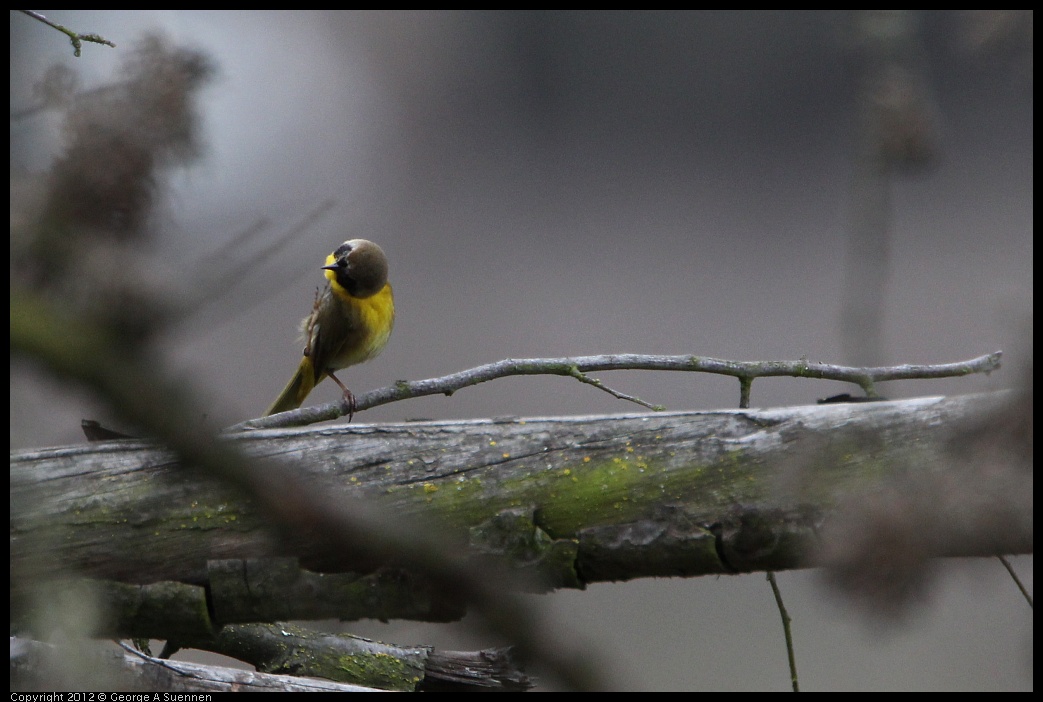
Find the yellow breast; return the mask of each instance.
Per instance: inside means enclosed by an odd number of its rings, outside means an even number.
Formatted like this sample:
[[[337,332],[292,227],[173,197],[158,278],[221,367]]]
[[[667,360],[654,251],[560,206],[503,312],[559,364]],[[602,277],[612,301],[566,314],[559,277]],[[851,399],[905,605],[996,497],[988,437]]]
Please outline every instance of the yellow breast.
[[[347,326],[351,331],[340,350],[330,359],[328,366],[333,369],[341,369],[371,359],[380,353],[388,342],[394,324],[395,312],[392,288],[390,284],[386,284],[380,292],[368,298],[357,298],[350,295],[333,280],[331,286],[349,321]]]

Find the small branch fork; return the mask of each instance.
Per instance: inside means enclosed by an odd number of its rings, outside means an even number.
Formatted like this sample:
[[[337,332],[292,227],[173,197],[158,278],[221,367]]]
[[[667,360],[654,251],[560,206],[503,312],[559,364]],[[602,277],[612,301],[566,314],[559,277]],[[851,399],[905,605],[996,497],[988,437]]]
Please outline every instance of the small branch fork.
[[[25,14],[65,34],[69,37],[73,47],[75,57],[81,57],[82,42],[89,42],[106,45],[115,48],[116,44],[96,34],[81,34],[73,31],[60,24],[56,23],[39,13],[31,10],[18,10]]]

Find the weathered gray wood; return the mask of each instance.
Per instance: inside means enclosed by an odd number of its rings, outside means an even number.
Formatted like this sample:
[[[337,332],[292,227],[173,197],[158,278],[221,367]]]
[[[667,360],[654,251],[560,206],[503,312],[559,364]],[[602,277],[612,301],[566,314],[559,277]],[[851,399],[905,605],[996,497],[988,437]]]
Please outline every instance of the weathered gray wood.
[[[956,428],[1001,406],[1006,396],[992,395],[756,410],[657,413],[605,416],[427,422],[257,431],[227,437],[246,454],[286,462],[325,494],[360,497],[402,520],[415,519],[447,543],[467,544],[474,554],[503,554],[518,566],[535,568],[545,579],[543,587],[581,587],[591,581],[803,567],[814,563],[816,533],[842,499],[874,492],[884,480],[899,474],[944,472],[953,460],[948,445]],[[169,580],[212,585],[215,562],[290,556],[314,571],[364,570],[324,552],[311,539],[279,540],[250,504],[219,484],[180,467],[168,451],[141,441],[122,441],[11,454],[11,543],[13,580],[51,577],[60,572],[134,583]],[[979,540],[949,555],[979,555],[991,548],[1010,553],[1031,551],[1031,511],[1024,530],[1012,529],[984,549]]]

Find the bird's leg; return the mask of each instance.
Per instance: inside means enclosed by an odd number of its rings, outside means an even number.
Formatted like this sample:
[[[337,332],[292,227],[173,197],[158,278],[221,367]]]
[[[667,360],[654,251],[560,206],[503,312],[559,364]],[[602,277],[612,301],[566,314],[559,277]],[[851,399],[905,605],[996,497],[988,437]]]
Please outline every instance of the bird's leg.
[[[327,372],[327,375],[342,389],[344,396],[344,400],[348,407],[348,421],[350,423],[357,408],[356,399],[352,392],[331,372]]]

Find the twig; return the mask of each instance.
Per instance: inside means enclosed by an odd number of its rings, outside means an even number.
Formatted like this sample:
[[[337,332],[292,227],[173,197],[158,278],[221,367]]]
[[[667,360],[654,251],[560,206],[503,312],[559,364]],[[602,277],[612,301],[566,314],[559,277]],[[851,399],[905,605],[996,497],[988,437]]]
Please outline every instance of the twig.
[[[892,380],[955,377],[978,373],[988,373],[999,368],[1002,352],[996,352],[956,363],[930,365],[904,365],[869,368],[851,367],[801,360],[744,362],[689,355],[652,355],[628,354],[585,356],[566,358],[507,359],[436,378],[413,381],[398,380],[395,384],[355,396],[358,411],[410,398],[439,394],[450,396],[457,390],[504,377],[523,375],[557,375],[573,377],[619,397],[656,410],[664,409],[612,390],[581,374],[593,371],[622,370],[652,370],[701,372],[732,376],[740,379],[745,406],[749,406],[749,387],[754,378],[781,376],[836,380],[858,384],[870,396],[876,396],[875,383]],[[298,426],[338,418],[347,413],[343,402],[338,401],[237,424],[231,430]]]
[[[767,572],[767,579],[771,586],[782,620],[791,676],[792,686],[794,692],[799,692],[799,683],[795,660],[795,656],[792,637],[791,626],[791,620],[785,607],[781,597],[781,593],[773,571]]]
[[[997,557],[1007,570],[1017,586],[1025,598],[1031,608],[1033,608],[1033,597],[1028,592],[1024,585],[1013,569],[1008,560],[1003,556],[997,556]]]
[[[20,11],[37,20],[48,25],[55,29],[64,33],[69,37],[74,49],[74,57],[81,57],[81,47],[83,41],[91,42],[106,45],[115,48],[116,44],[96,34],[80,34],[69,29],[48,19],[43,15],[37,12],[29,10],[20,10]]]
[[[606,385],[600,380],[592,378],[581,372],[574,365],[573,372],[569,374],[581,382],[591,385],[612,395],[618,399],[622,399],[630,401],[645,407],[654,411],[665,411],[665,406],[661,405],[653,405],[639,398],[614,390]]]
[[[270,224],[263,218],[233,238],[232,242],[223,246],[215,252],[207,254],[207,260],[221,262],[220,266],[212,267],[199,276],[202,280],[196,287],[197,291],[192,300],[178,311],[180,318],[184,319],[199,312],[216,301],[226,299],[230,291],[249,278],[245,274],[246,270],[254,269],[269,260],[285,246],[300,239],[302,234],[324,218],[338,203],[332,199],[326,199],[316,205],[306,213],[300,221],[280,234],[258,251],[243,253],[241,244]],[[252,294],[250,301],[237,304],[238,312],[243,313],[268,299],[273,293]],[[211,327],[224,321],[208,321],[206,326]],[[280,286],[271,286],[269,290],[278,290]]]

